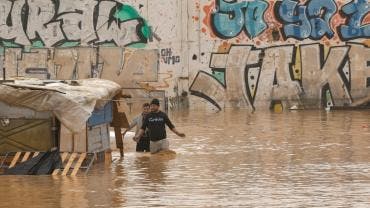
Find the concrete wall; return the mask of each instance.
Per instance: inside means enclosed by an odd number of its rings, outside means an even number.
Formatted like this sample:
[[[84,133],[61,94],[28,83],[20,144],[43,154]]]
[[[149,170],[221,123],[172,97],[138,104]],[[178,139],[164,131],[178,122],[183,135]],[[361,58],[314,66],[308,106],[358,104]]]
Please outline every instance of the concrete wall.
[[[296,1],[238,0],[233,2],[224,0],[147,0],[106,1],[86,0],[77,1],[66,0],[5,0],[0,2],[0,37],[2,41],[2,61],[7,78],[19,76],[62,79],[98,77],[114,80],[126,88],[144,88],[150,90],[164,90],[169,100],[169,108],[180,107],[187,91],[191,108],[211,106],[221,109],[227,107],[237,108],[242,107],[253,109],[269,109],[272,103],[281,103],[285,109],[295,106],[303,106],[307,108],[317,108],[321,106],[358,106],[368,103],[370,96],[369,92],[370,80],[370,14],[370,3],[366,0],[310,0]]]

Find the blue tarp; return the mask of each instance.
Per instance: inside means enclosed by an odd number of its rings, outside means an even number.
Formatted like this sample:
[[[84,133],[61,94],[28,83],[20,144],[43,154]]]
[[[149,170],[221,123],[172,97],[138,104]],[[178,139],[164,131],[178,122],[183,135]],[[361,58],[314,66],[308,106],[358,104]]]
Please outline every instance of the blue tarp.
[[[113,119],[112,108],[112,101],[109,101],[104,107],[100,109],[95,109],[93,112],[91,117],[89,118],[87,123],[88,127],[96,126],[102,124],[107,123],[111,123]]]

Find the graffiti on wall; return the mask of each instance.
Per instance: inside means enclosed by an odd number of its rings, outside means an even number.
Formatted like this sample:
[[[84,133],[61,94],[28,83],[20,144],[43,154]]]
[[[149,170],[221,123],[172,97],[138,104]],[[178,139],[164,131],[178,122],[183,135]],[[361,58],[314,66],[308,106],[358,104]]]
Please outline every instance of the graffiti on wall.
[[[113,0],[82,0],[78,1],[68,0],[5,0],[0,2],[0,58],[2,75],[7,79],[12,79],[16,77],[24,77],[46,79],[81,79],[94,77],[107,79],[115,81],[123,87],[139,87],[141,81],[153,82],[158,80],[158,68],[159,54],[157,50],[134,50],[123,46],[142,47],[147,41],[151,33],[148,24],[132,6]]]
[[[310,44],[274,46],[265,48],[256,48],[251,45],[232,45],[228,53],[215,53],[211,55],[210,69],[224,72],[225,79],[224,83],[211,74],[204,71],[199,71],[189,89],[192,94],[206,99],[218,108],[221,109],[228,105],[232,107],[248,107],[254,110],[259,108],[268,109],[276,101],[282,102],[283,108],[290,108],[294,106],[303,106],[307,108],[317,108],[323,105],[338,106],[355,106],[366,104],[370,99],[370,48],[362,44],[356,43],[349,43],[345,45],[326,48],[322,44],[314,43]]]
[[[17,77],[23,77],[45,79],[54,79],[63,80],[92,78],[101,78],[114,81],[125,88],[138,88],[140,82],[154,82],[158,81],[158,66],[159,54],[157,50],[129,49],[125,49],[121,47],[101,47],[97,48],[87,47],[73,47],[71,48],[49,48],[33,49],[29,52],[25,52],[20,48],[9,48],[5,50],[4,66],[6,79],[11,79]]]
[[[278,28],[282,35],[283,39],[293,38],[299,40],[307,39],[318,40],[325,38],[330,39],[338,37],[342,40],[351,40],[370,37],[370,18],[367,16],[370,11],[370,3],[366,0],[352,0],[343,5],[343,1],[327,0],[307,0],[303,2],[295,0],[269,1],[264,0],[240,1],[215,0],[212,4],[205,7],[206,16],[204,22],[212,34],[216,35],[218,38],[227,39],[234,38],[242,34],[251,39],[255,38],[266,33],[271,33],[274,29]],[[206,28],[201,30],[205,32]]]
[[[34,0],[30,1],[22,0],[4,0],[0,2],[0,38],[3,46],[24,46],[47,47],[54,47],[66,45],[100,45],[106,43],[110,43],[119,46],[125,46],[140,43],[146,43],[150,35],[150,30],[147,23],[137,12],[133,7],[111,0],[98,1],[96,0],[84,0],[80,1],[66,0]]]
[[[164,48],[163,50],[162,48],[160,52],[162,60],[165,64],[170,64],[174,65],[178,63],[180,63],[180,56],[178,55],[174,55],[172,49],[170,48]]]
[[[369,58],[370,52],[370,14],[370,2],[363,0],[286,0],[279,1],[265,0],[240,0],[234,1],[214,0],[203,5],[204,18],[201,25],[204,40],[212,40],[216,42],[223,42],[219,46],[217,52],[212,52],[209,61],[210,70],[200,71],[196,74],[189,90],[193,95],[206,99],[219,109],[226,107],[248,107],[252,110],[271,108],[275,103],[279,103],[286,109],[299,106],[306,108],[317,108],[323,106],[357,106],[369,104],[370,98],[370,62]]]
[[[215,33],[220,37],[229,38],[235,37],[243,31],[247,33],[249,37],[256,37],[268,27],[263,18],[264,13],[268,7],[268,3],[262,0],[236,2],[236,1],[231,2],[227,2],[223,0],[217,0],[216,8],[217,8],[216,12],[212,13],[211,19],[213,28]]]

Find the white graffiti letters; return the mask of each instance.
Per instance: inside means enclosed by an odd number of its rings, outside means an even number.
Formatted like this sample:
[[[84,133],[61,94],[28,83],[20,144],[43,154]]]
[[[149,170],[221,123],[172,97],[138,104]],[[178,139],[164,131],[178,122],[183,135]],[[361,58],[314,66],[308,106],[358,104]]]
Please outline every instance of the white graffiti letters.
[[[59,41],[64,39],[60,26],[59,22],[48,22],[52,20],[55,13],[55,7],[51,1],[39,0],[35,0],[31,1],[28,1],[28,13],[27,30],[26,32],[29,39],[32,40],[37,39],[38,34],[46,46],[51,46],[55,45]]]
[[[18,43],[22,45],[27,45],[30,43],[26,35],[23,31],[21,17],[22,8],[25,3],[25,0],[21,0],[17,1],[13,1],[15,2],[7,1],[0,1],[0,37],[3,39],[9,40],[14,39],[16,43]]]
[[[81,40],[81,45],[88,45],[88,43],[97,39],[98,39],[95,32],[93,19],[94,17],[94,9],[98,4],[98,2],[94,0],[84,0],[85,4],[81,4],[81,1],[60,1],[59,10],[59,15],[57,19],[63,22],[62,29],[65,35],[68,40],[77,41]],[[75,9],[78,8],[78,10]]]
[[[67,0],[19,0],[15,1],[11,0],[2,0],[0,3],[0,39],[6,40],[19,45],[31,45],[36,41],[42,41],[42,46],[51,47],[58,46],[67,41],[79,41],[81,45],[87,45],[93,43],[103,43],[108,42],[113,43],[118,46],[125,46],[133,43],[146,42],[146,40],[141,33],[140,27],[143,26],[143,20],[135,14],[127,20],[118,16],[123,9],[129,7],[115,1],[79,0],[81,1]]]
[[[324,54],[323,50],[320,50],[320,44],[313,44],[301,46],[301,51],[302,59],[302,83],[305,90],[305,96],[304,96],[307,101],[316,101],[317,103],[312,103],[312,105],[321,106],[320,99],[322,95],[322,90],[325,85],[328,84],[332,96],[337,105],[341,105],[348,104],[351,102],[348,90],[345,86],[345,81],[340,74],[346,64],[349,50],[349,46],[344,46],[332,47],[328,53],[328,54],[324,62]]]
[[[338,106],[356,106],[365,104],[370,101],[370,58],[370,49],[363,45],[356,43],[349,43],[345,45],[326,48],[319,44],[310,44],[297,46],[293,45],[287,45],[256,49],[252,46],[238,45],[232,45],[228,53],[214,53],[211,58],[210,65],[211,69],[224,73],[225,82],[220,78],[203,71],[199,72],[190,88],[192,94],[207,100],[219,109],[226,107],[242,107],[246,105],[253,109],[268,109],[275,103],[281,103],[284,108],[290,108],[298,105],[307,108],[317,108],[323,105]]]

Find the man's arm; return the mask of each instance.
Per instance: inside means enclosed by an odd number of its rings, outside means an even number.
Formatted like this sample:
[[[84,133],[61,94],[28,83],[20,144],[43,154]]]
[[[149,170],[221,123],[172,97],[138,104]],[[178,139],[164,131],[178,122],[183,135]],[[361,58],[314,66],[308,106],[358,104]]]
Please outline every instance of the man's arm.
[[[141,128],[140,128],[137,136],[136,134],[133,138],[134,141],[138,142],[143,135],[144,134],[144,130]]]
[[[178,132],[175,127],[170,120],[167,115],[166,113],[165,115],[165,119],[164,117],[166,125],[170,128],[170,130],[176,134],[177,135],[181,137],[185,137],[185,134],[183,133]]]
[[[146,128],[147,128],[148,122],[147,123],[147,118],[144,118],[143,124],[142,125],[140,129],[139,130],[138,135],[135,135],[133,138],[134,141],[139,141],[141,137],[142,137],[144,133]]]
[[[181,137],[185,137],[186,135],[183,133],[178,132],[176,129],[177,128],[171,128],[173,129],[169,129],[177,135]]]
[[[134,118],[132,122],[129,126],[130,127],[126,129],[123,133],[124,134],[125,134],[137,125],[138,121],[137,123],[138,119],[137,118],[138,117]]]

